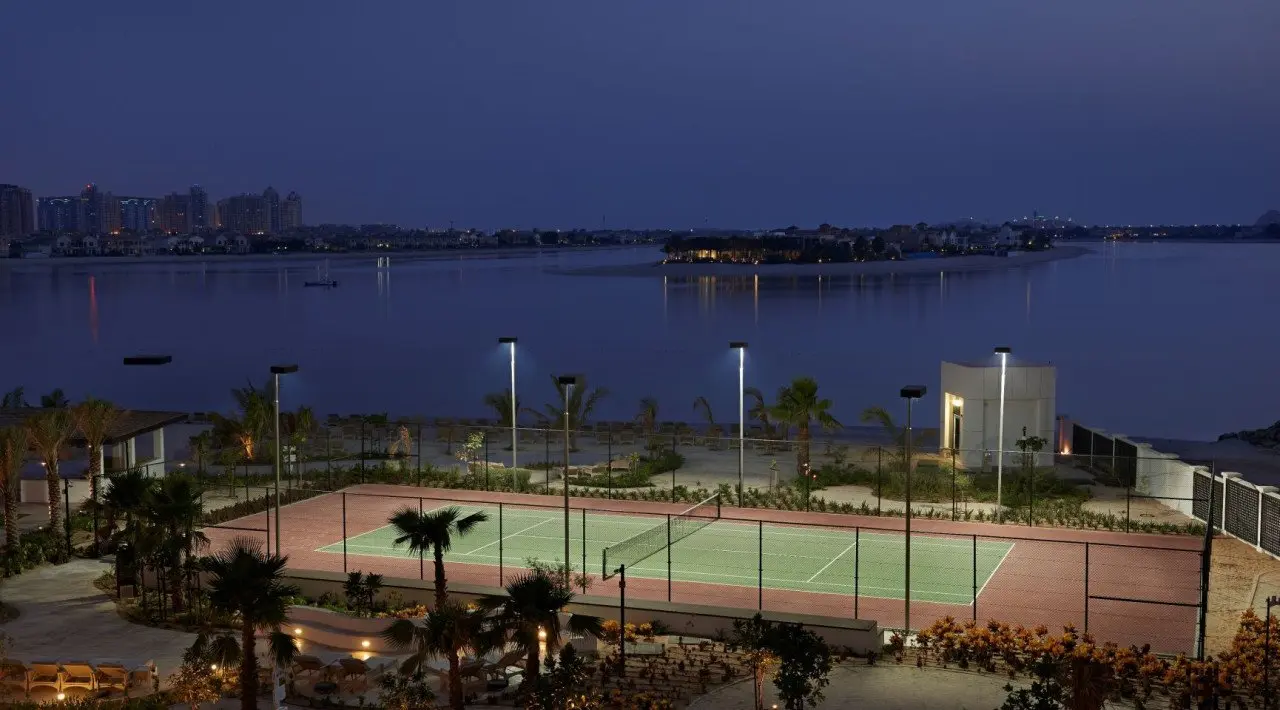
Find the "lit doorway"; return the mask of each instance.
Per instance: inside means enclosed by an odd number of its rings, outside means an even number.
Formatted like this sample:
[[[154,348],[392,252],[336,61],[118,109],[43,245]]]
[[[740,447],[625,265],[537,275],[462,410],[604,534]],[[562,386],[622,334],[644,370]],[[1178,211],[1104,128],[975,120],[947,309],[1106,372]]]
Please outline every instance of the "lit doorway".
[[[952,395],[949,395],[950,407],[948,447],[954,451],[961,451],[961,433],[963,429],[963,412],[964,402],[963,398]]]

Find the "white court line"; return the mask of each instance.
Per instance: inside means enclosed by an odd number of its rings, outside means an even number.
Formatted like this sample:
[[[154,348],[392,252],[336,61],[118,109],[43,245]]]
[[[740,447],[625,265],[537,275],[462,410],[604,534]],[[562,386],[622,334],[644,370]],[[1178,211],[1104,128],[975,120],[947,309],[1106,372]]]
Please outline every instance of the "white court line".
[[[850,550],[857,546],[857,542],[855,542],[850,544],[847,548],[838,555],[830,560],[830,561],[817,572],[808,579],[805,583],[812,583],[815,579],[829,568],[838,560],[842,557]]]
[[[552,521],[556,518],[547,518],[516,532],[504,535],[500,535],[497,540],[467,552],[461,552],[457,554],[460,556],[468,556],[479,552],[479,551],[500,543],[507,539],[521,535],[526,532],[540,526]]]
[[[970,601],[971,606],[980,598],[986,587],[996,574],[1004,563],[1008,556],[1012,551],[1014,547],[1014,543],[1008,543],[1009,546],[1000,560],[987,577],[981,586],[975,598]]]

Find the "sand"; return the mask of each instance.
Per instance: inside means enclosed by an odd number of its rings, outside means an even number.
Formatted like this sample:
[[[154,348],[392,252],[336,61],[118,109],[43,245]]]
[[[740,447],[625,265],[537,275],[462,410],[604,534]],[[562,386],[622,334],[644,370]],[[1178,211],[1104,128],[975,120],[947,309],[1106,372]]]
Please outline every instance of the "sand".
[[[552,273],[593,276],[653,276],[676,277],[743,276],[828,276],[973,272],[1012,268],[1074,258],[1092,252],[1089,248],[1078,246],[1061,246],[1047,251],[1031,252],[1013,252],[1007,257],[981,255],[887,261],[813,264],[779,264],[765,265],[703,263],[643,264],[600,266],[566,269],[549,269]]]

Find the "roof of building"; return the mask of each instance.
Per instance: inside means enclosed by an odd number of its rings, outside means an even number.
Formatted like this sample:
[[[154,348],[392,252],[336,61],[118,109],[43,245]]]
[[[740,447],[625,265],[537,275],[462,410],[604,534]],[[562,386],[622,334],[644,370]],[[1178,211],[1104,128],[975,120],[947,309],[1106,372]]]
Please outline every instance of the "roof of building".
[[[187,420],[188,414],[184,412],[139,410],[124,410],[110,428],[102,444],[111,445]],[[38,407],[0,409],[0,428],[20,425],[29,418],[38,415],[47,409]],[[69,442],[73,445],[84,445],[83,438],[76,436]]]
[[[996,368],[1000,367],[1000,361],[993,355],[988,359],[982,360],[960,361],[946,361],[947,363],[963,367],[980,368]],[[1043,362],[1011,357],[1007,364],[1007,368],[1036,368],[1053,367],[1053,362]]]

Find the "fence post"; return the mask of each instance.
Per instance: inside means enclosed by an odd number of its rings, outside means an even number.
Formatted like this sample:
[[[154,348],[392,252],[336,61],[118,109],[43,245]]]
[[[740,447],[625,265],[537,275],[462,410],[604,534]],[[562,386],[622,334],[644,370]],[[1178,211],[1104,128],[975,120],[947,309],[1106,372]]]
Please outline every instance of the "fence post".
[[[584,577],[584,583],[582,587],[582,593],[585,594],[587,590],[585,583],[585,579],[587,572],[587,510],[584,506],[582,510],[582,537],[581,541],[582,561],[582,574]]]
[[[1216,486],[1216,464],[1211,461],[1209,469],[1210,474],[1209,497],[1206,518],[1205,538],[1203,543],[1201,552],[1199,625],[1197,639],[1196,655],[1198,660],[1204,660],[1210,574],[1213,540],[1213,527]]]
[[[1131,487],[1127,484],[1125,489],[1126,495],[1126,505],[1125,528],[1126,533],[1130,533],[1131,507]]]
[[[954,447],[951,452],[952,464],[952,521],[956,520],[957,514],[957,497],[956,478],[957,474],[956,465],[956,453]]]
[[[266,551],[269,555],[272,551],[271,540],[271,529],[272,525],[271,514],[270,489],[264,487],[264,496],[266,520]],[[246,498],[248,501],[248,493]]]
[[[347,536],[346,513],[346,492],[341,493],[342,509],[341,514],[343,549],[343,568],[344,574],[348,572],[347,549]]]
[[[420,572],[420,581],[425,580],[425,559],[424,550],[420,548],[419,552]],[[419,515],[423,515],[424,506],[422,497],[419,497]]]
[[[976,533],[972,537],[972,555],[973,559],[972,568],[972,586],[973,592],[972,615],[972,620],[977,622],[978,586],[978,574],[977,570],[978,566],[978,543]]]
[[[882,447],[877,446],[876,488],[877,504],[876,512],[877,516],[881,516],[882,477],[882,455],[883,451]]]
[[[64,506],[64,521],[66,541],[67,556],[69,561],[72,555],[71,522],[71,517],[69,489],[69,478],[64,478],[64,490],[63,494]]]
[[[671,524],[672,520],[670,514],[668,514],[666,527],[667,535],[667,545],[666,549],[667,555],[667,582],[668,602],[672,602],[672,559],[671,536]]]
[[[1084,632],[1088,634],[1089,618],[1089,603],[1090,599],[1089,584],[1090,556],[1090,551],[1091,543],[1085,542],[1084,572]]]
[[[550,460],[550,443],[551,429],[543,429],[544,439],[544,461],[545,487],[549,493],[550,488],[550,479],[549,477],[551,465]]]
[[[422,462],[422,424],[420,420],[416,426],[416,439],[415,466],[416,470],[415,481],[415,485],[421,486]]]
[[[620,659],[618,672],[620,677],[625,676],[626,668],[626,640],[625,636],[626,618],[626,579],[625,564],[619,567],[620,615],[619,637]]]
[[[612,430],[607,432],[607,465],[606,469],[607,477],[607,495],[608,499],[612,500],[612,463],[613,459],[612,452]]]
[[[855,527],[855,548],[854,591],[854,619],[859,619],[859,580],[860,558],[860,527]]]
[[[763,576],[764,572],[763,557],[763,520],[758,521],[758,610],[763,610]]]
[[[1029,496],[1028,519],[1028,526],[1034,526],[1034,505],[1035,479],[1036,475],[1034,465],[1030,466],[1029,483]]]
[[[498,502],[498,526],[499,538],[498,542],[499,550],[499,586],[503,586],[504,578],[503,522],[504,507],[502,502]]]
[[[365,482],[364,476],[365,470],[365,421],[363,416],[361,416],[360,427],[360,461],[359,466],[360,476],[360,480],[362,484]]]

